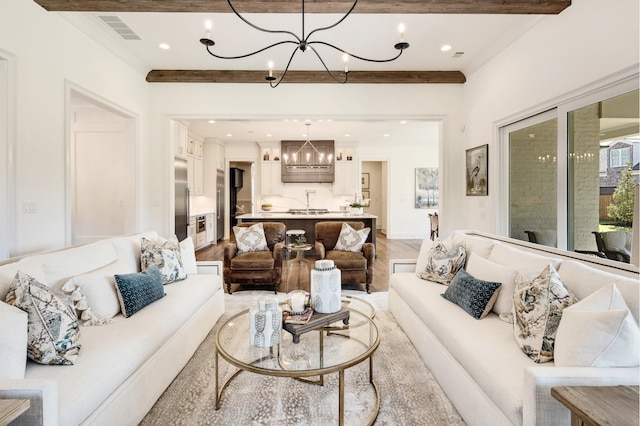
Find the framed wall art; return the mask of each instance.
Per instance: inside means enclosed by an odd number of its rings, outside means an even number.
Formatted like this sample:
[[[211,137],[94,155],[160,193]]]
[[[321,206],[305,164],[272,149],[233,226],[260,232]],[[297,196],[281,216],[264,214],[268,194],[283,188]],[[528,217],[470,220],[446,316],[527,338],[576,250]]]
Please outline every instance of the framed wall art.
[[[438,207],[439,203],[438,171],[439,169],[434,167],[432,168],[415,168],[415,209],[433,209]]]
[[[370,173],[362,173],[361,180],[361,189],[364,190],[369,190],[370,188]]]
[[[488,143],[477,147],[466,150],[466,196],[488,196]]]

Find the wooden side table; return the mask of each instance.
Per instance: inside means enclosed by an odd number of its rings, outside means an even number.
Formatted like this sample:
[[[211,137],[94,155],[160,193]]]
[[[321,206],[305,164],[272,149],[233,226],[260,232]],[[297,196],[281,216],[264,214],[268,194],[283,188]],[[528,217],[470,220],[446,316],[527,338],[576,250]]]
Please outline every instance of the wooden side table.
[[[551,387],[551,395],[568,408],[571,412],[571,426],[578,426],[586,425],[591,426],[606,425],[627,426],[639,426],[639,386],[567,386],[565,387]]]
[[[0,399],[0,426],[4,426],[7,425],[25,412],[30,408],[30,403],[29,399]]]

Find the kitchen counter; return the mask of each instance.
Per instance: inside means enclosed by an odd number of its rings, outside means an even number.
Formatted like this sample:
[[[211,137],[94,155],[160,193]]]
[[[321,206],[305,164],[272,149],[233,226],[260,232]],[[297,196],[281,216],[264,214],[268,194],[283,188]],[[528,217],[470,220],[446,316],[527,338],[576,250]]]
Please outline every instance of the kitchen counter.
[[[239,223],[248,222],[281,222],[285,224],[287,230],[296,229],[304,230],[307,242],[313,246],[315,242],[315,224],[319,222],[333,221],[348,222],[363,222],[365,226],[372,230],[369,234],[366,241],[376,244],[376,224],[377,216],[369,214],[355,215],[350,215],[343,212],[332,212],[313,214],[297,214],[286,212],[271,211],[252,214],[246,214],[235,217]],[[309,254],[316,254],[314,250]]]

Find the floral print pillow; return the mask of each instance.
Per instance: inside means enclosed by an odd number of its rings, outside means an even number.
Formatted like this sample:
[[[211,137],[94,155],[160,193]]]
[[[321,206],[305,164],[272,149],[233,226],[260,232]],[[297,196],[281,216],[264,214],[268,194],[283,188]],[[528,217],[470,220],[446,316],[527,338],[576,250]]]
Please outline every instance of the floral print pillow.
[[[235,237],[238,253],[245,253],[263,251],[269,251],[268,245],[265,236],[263,223],[257,223],[248,227],[233,226],[233,230]]]
[[[432,246],[430,250],[427,265],[424,271],[419,274],[420,278],[446,285],[449,285],[452,280],[459,270],[465,265],[466,257],[466,242],[460,242],[451,249],[448,249],[444,242],[439,241]]]
[[[157,266],[163,278],[163,284],[167,284],[176,281],[186,279],[187,275],[182,264],[181,251],[177,237],[174,235],[163,243],[157,243],[143,237],[141,240],[141,269],[144,271],[153,266]]]
[[[553,360],[555,339],[562,315],[563,309],[577,302],[577,297],[565,286],[556,270],[549,264],[541,273],[529,283],[523,274],[519,273],[516,283],[516,290],[514,296],[514,331],[515,337],[523,352],[530,358],[539,364]]]
[[[18,271],[11,284],[10,290],[6,298],[7,303],[27,312],[28,318],[27,356],[37,363],[51,365],[73,365],[77,358],[81,347],[79,324],[75,309],[70,298],[42,284],[28,274]]]
[[[343,223],[338,239],[333,250],[357,252],[361,252],[370,232],[370,228],[364,228],[360,230],[356,230],[346,223]]]

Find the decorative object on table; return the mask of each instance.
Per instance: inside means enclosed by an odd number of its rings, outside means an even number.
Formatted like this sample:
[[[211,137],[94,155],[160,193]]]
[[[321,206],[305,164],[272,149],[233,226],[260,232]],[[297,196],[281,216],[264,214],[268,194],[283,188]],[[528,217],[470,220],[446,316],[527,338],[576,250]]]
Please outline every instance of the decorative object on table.
[[[291,308],[292,313],[297,314],[301,314],[305,311],[307,304],[307,293],[303,290],[295,290],[288,293],[289,297],[289,305]]]
[[[327,327],[334,322],[342,321],[344,325],[349,325],[350,311],[346,308],[341,308],[338,312],[327,314],[315,313],[309,321],[305,324],[301,324],[283,323],[283,329],[287,331],[293,335],[293,343],[299,343],[301,335],[310,331],[316,330]]]
[[[431,209],[438,208],[439,202],[438,167],[433,167],[429,168],[415,168],[415,209]]]
[[[273,207],[271,203],[263,203],[261,206],[262,210],[265,211],[271,211]]]
[[[301,313],[295,312],[289,309],[284,308],[283,313],[283,323],[288,324],[297,324],[302,325],[307,324],[310,320],[313,314],[314,310],[308,305]]]
[[[277,87],[285,78],[291,62],[298,51],[304,52],[308,49],[312,50],[322,64],[332,80],[341,84],[346,83],[350,72],[348,64],[349,57],[353,57],[363,61],[379,63],[393,61],[399,58],[410,45],[405,40],[405,29],[404,24],[400,24],[398,28],[399,34],[399,42],[392,45],[398,53],[383,59],[372,59],[357,55],[334,45],[324,41],[311,39],[313,35],[322,30],[332,29],[344,21],[352,13],[358,1],[355,0],[344,16],[331,25],[323,26],[307,32],[304,31],[305,13],[305,2],[302,0],[302,32],[299,36],[287,29],[277,30],[265,29],[248,21],[246,17],[240,14],[229,0],[228,1],[231,10],[245,23],[257,30],[268,33],[288,34],[290,37],[252,52],[238,54],[230,56],[223,56],[215,53],[210,49],[216,44],[211,38],[212,21],[206,21],[205,25],[206,33],[204,37],[200,39],[200,43],[204,45],[211,56],[221,59],[239,59],[249,57],[282,44],[293,44],[295,47],[286,66],[279,77],[274,77],[273,62],[268,62],[268,74],[265,79],[273,89]],[[343,55],[344,69],[343,73],[329,70],[319,52],[314,46],[326,46]]]
[[[338,312],[341,308],[341,271],[335,265],[333,260],[316,260],[315,267],[311,272],[310,278],[311,300],[311,305],[317,313],[333,313]]]
[[[273,297],[265,297],[260,299],[250,310],[250,326],[249,335],[251,345],[259,347],[271,347],[278,344],[281,338],[282,310],[279,306],[277,298]]]
[[[471,149],[466,150],[466,196],[488,196],[488,143]]]
[[[363,215],[363,208],[369,206],[370,200],[368,199],[364,199],[361,194],[356,193],[353,200],[349,200],[350,214],[353,215]]]

